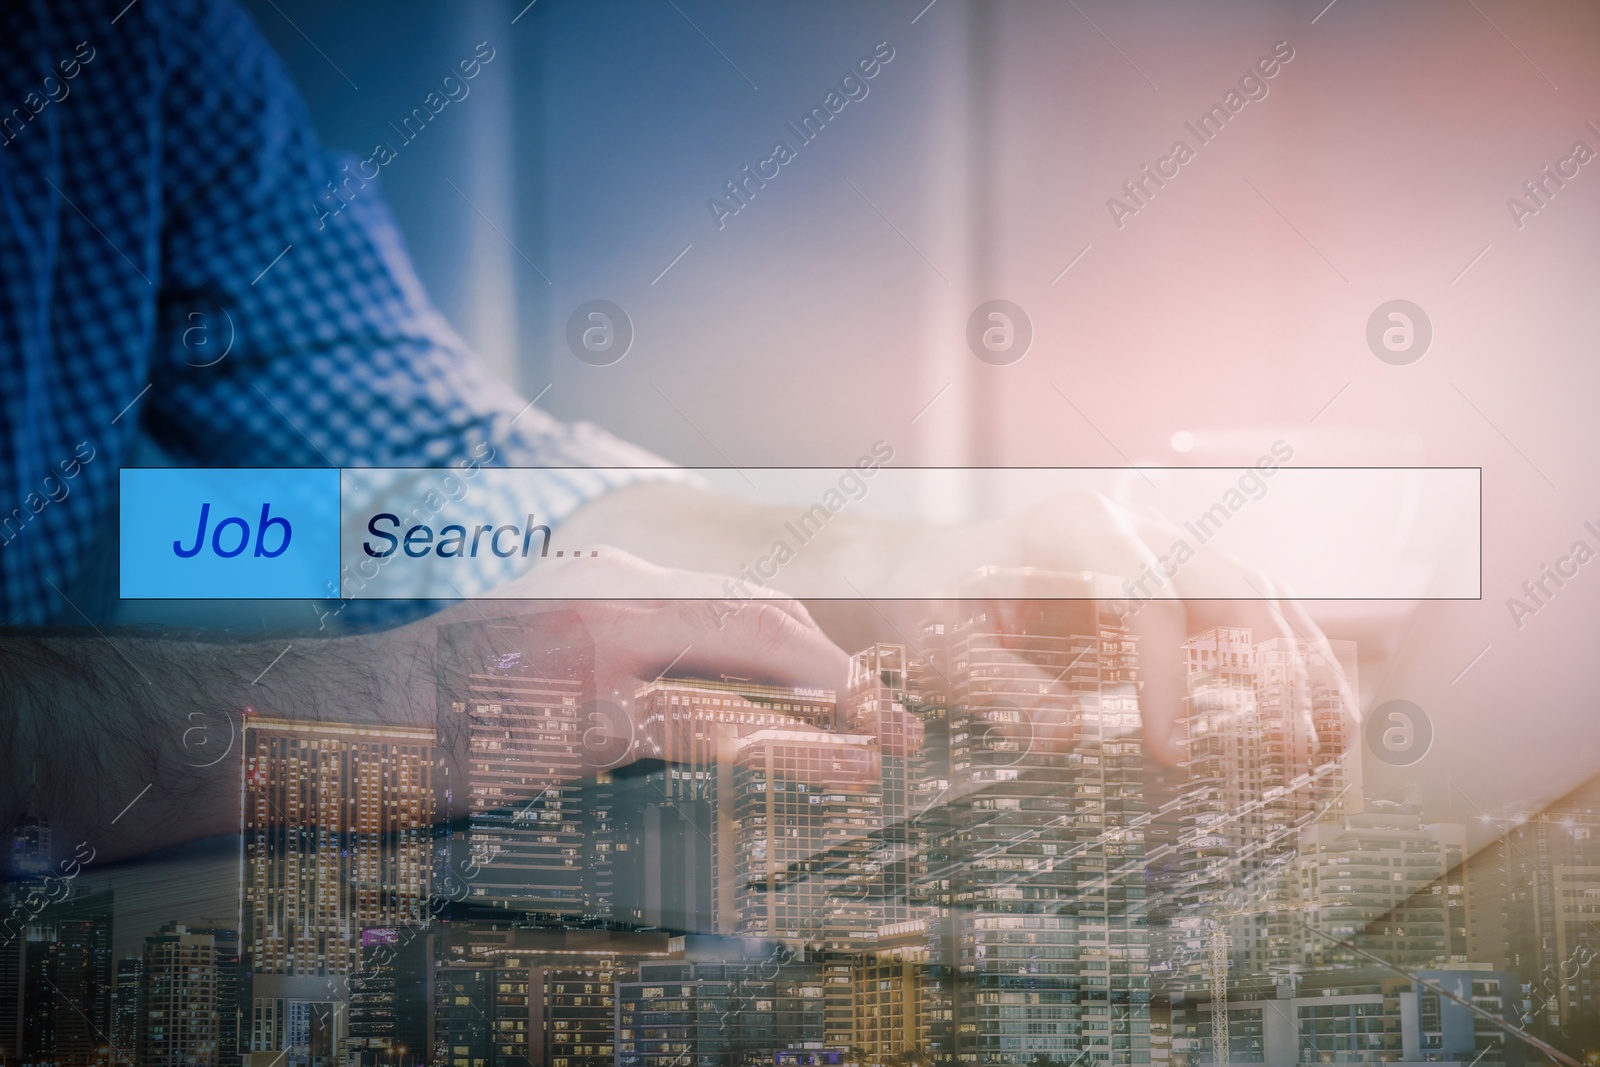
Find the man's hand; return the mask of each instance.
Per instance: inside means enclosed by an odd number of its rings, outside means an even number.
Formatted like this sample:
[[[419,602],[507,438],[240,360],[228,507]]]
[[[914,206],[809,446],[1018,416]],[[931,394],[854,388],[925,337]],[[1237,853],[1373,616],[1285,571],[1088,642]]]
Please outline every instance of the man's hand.
[[[808,544],[785,565],[778,581],[792,590],[835,590],[834,596],[849,597],[850,576],[890,574],[889,587],[912,590],[926,599],[967,598],[1013,604],[1031,598],[1082,597],[1089,585],[1112,590],[1111,606],[1140,642],[1145,746],[1161,761],[1175,765],[1184,755],[1179,726],[1188,686],[1179,648],[1188,637],[1215,625],[1251,628],[1257,641],[1286,637],[1337,664],[1321,631],[1298,603],[1281,599],[1271,580],[1216,553],[1200,553],[1175,569],[1163,560],[1182,533],[1157,515],[1137,515],[1094,493],[1061,497],[1021,514],[965,526],[937,527],[838,515],[829,521],[827,535]],[[607,542],[662,565],[732,575],[768,551],[789,513],[677,485],[651,484],[620,490],[594,501],[567,521],[564,531],[580,542]],[[902,635],[918,621],[906,613],[922,609],[910,604],[883,604],[870,610],[892,621]],[[834,603],[826,610],[827,623],[862,632],[843,617],[849,606]],[[1342,700],[1352,716],[1360,714],[1356,696],[1347,685]],[[1232,600],[1215,600],[1216,590],[1228,590]],[[1008,580],[985,582],[996,572]],[[711,596],[727,596],[720,584]]]
[[[90,842],[102,864],[238,830],[243,713],[310,722],[434,726],[440,697],[439,635],[450,624],[475,623],[486,644],[465,652],[486,662],[496,649],[585,643],[593,648],[595,693],[629,709],[637,686],[666,674],[715,678],[725,674],[778,685],[833,689],[844,695],[848,657],[822,633],[801,604],[765,590],[738,604],[715,604],[720,579],[713,575],[671,570],[609,552],[583,564],[585,582],[608,575],[657,590],[662,599],[646,601],[550,600],[578,589],[564,568],[542,569],[502,591],[509,597],[536,597],[539,602],[468,601],[393,631],[354,637],[218,643],[117,634],[93,637],[0,635],[0,743],[14,772],[0,779],[0,826],[10,826],[24,813],[44,815],[68,850],[81,839]],[[893,735],[916,741],[920,725],[910,716]],[[873,773],[873,767],[851,767],[847,774]]]
[[[599,558],[542,567],[495,591],[492,599],[467,601],[377,639],[398,663],[434,663],[440,630],[462,623],[473,624],[485,647],[464,652],[486,660],[495,652],[579,644],[592,648],[595,695],[632,713],[636,689],[665,675],[714,679],[729,676],[771,685],[833,690],[842,704],[846,696],[848,656],[824,634],[801,603],[768,589],[754,588],[750,599],[723,600],[720,575],[659,567],[608,547]],[[921,723],[901,710],[895,728],[884,730],[887,752],[897,755],[918,743]],[[613,586],[617,590],[651,589],[661,599],[641,600],[592,599]],[[417,680],[417,700],[431,707],[433,675]]]

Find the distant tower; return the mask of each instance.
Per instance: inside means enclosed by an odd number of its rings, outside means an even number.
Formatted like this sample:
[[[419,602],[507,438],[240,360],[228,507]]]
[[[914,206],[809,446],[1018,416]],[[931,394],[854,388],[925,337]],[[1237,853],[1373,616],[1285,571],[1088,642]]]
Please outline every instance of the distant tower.
[[[114,963],[112,956],[113,897],[110,889],[94,892],[79,887],[68,899],[49,904],[29,923],[21,939],[19,997],[5,1006],[19,1006],[20,1063],[81,1067],[100,1062],[111,1024]]]
[[[48,822],[41,816],[22,815],[11,830],[11,870],[13,877],[23,878],[40,876],[50,873],[50,830]]]
[[[114,1067],[134,1067],[138,1062],[143,1003],[143,990],[144,960],[142,955],[122,958],[117,962],[115,987],[113,997],[113,1027],[111,1032]]]

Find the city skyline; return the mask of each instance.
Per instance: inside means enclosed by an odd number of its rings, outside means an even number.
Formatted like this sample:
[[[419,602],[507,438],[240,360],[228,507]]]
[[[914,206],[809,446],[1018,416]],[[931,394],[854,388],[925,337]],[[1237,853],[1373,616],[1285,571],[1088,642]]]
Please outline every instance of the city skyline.
[[[771,686],[734,679],[656,678],[615,703],[591,691],[592,649],[500,650],[469,665],[459,655],[494,626],[468,624],[441,654],[439,721],[433,728],[245,717],[241,763],[240,927],[177,915],[145,937],[143,957],[112,961],[109,902],[97,937],[106,1045],[69,1062],[320,1067],[342,1063],[666,1067],[692,1047],[705,1064],[745,1062],[756,1049],[859,1064],[1198,1064],[1217,1061],[1219,1019],[1236,1063],[1293,1055],[1444,1058],[1472,1033],[1471,1059],[1513,1063],[1518,1039],[1468,1017],[1448,989],[1551,1030],[1595,1012],[1587,946],[1600,899],[1600,849],[1566,822],[1530,817],[1472,856],[1463,824],[1431,822],[1414,806],[1366,796],[1347,697],[1359,691],[1353,643],[1332,642],[1333,659],[1302,643],[1221,626],[1190,635],[1176,650],[1188,669],[1181,769],[1157,774],[1145,756],[1139,707],[1140,642],[1114,613],[1087,601],[1013,609],[1002,629],[979,604],[917,630],[918,643],[876,643],[855,653],[844,691]],[[34,819],[15,829],[12,848],[48,862],[50,828]],[[0,986],[27,994],[28,949],[0,959]],[[715,1006],[716,1024],[666,1024],[681,1002]],[[23,1012],[0,1039],[26,1063],[24,1032],[46,1033]],[[1544,970],[1564,974],[1581,957],[1581,979],[1535,993]],[[18,944],[66,945],[61,918]],[[556,933],[589,938],[583,951],[527,940]]]

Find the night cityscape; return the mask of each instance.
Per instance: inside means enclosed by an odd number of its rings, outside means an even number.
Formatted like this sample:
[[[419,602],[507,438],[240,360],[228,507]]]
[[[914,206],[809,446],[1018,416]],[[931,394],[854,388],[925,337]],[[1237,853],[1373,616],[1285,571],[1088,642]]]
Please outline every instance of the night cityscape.
[[[0,967],[0,1059],[6,1064],[67,1067],[680,1067],[891,1067],[1379,1063],[1504,1064],[1579,1059],[1600,1048],[1593,960],[1600,906],[1600,808],[1580,794],[1546,810],[1498,812],[1495,844],[1469,854],[1466,827],[1366,793],[1348,694],[1360,691],[1353,643],[1310,644],[1223,627],[1194,634],[1179,649],[1144,649],[1120,617],[1094,602],[962,603],[900,643],[871,645],[852,656],[848,691],[778,687],[732,678],[660,677],[626,694],[595,694],[593,648],[545,645],[489,622],[451,626],[439,639],[439,713],[435,729],[245,716],[240,737],[239,913],[191,916],[179,900],[134,956],[113,952],[113,893],[84,884],[41,818],[15,825]],[[1163,770],[1146,757],[1138,711],[1141,659],[1181,656],[1188,673],[1181,767]]]

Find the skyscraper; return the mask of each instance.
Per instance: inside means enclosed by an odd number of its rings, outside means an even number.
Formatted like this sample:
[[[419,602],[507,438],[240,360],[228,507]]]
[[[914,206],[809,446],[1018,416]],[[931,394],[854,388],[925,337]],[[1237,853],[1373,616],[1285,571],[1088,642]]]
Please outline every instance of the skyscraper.
[[[116,981],[113,998],[113,1018],[111,1036],[114,1051],[112,1067],[137,1067],[142,1023],[144,960],[142,954],[117,960]]]
[[[559,960],[534,958],[529,974],[531,1009],[529,1060],[538,1067],[610,1067],[615,1061],[615,990],[618,983],[632,981],[637,975],[637,965],[613,953]]]
[[[1145,905],[1137,642],[1117,616],[1088,601],[962,604],[948,647],[953,855],[948,872],[930,871],[951,880],[950,932],[940,951],[955,973],[953,996],[956,1053],[961,1062],[1024,1064],[1039,1056],[1122,1064],[1148,1062],[1147,935]]]
[[[38,876],[50,873],[51,838],[49,823],[43,817],[23,814],[12,827],[10,841],[10,870],[13,875],[24,878]]]
[[[211,936],[214,951],[215,981],[218,1020],[217,1037],[217,1067],[238,1067],[241,1053],[241,1030],[244,1022],[246,986],[241,957],[239,933],[235,923],[211,919],[180,924],[188,933]],[[177,929],[178,924],[170,924],[163,932]]]
[[[878,832],[874,859],[880,867],[881,897],[878,912],[882,924],[896,924],[927,915],[931,891],[936,897],[938,888],[926,885],[926,868],[949,833],[943,806],[950,788],[949,730],[940,672],[928,658],[899,644],[875,644],[851,657],[847,718],[852,732],[879,738],[882,750],[881,789],[882,829]]]
[[[496,967],[492,964],[474,962],[464,963],[454,962],[439,965],[434,972],[434,1044],[429,1062],[444,1067],[497,1067],[495,1034],[497,1007],[495,992]]]
[[[1350,750],[1348,733],[1352,710],[1345,704],[1356,683],[1353,645],[1332,641],[1337,659],[1331,661],[1311,645],[1281,637],[1257,643],[1248,628],[1216,627],[1190,637],[1183,647],[1188,685],[1184,723],[1190,776],[1182,810],[1191,838],[1185,850],[1186,903],[1202,903],[1293,848],[1299,827],[1314,817],[1334,819],[1360,810],[1359,751]]]
[[[822,1050],[824,1046],[823,984],[818,964],[780,949],[761,958],[697,959],[640,963],[638,979],[619,981],[616,988],[617,1067],[671,1067],[691,1063],[703,1067],[733,1067],[760,1062],[771,1063],[784,1050]]]
[[[96,892],[79,885],[70,889],[67,898],[44,907],[28,926],[22,940],[20,956],[20,1062],[65,1067],[98,1067],[116,1058],[110,1046],[113,981],[112,939],[113,897],[110,889]]]
[[[882,827],[877,741],[872,736],[787,727],[760,729],[737,740],[730,804],[735,832],[724,837],[735,858],[737,935],[822,947],[838,953],[866,948],[876,937],[883,895],[877,836]]]
[[[1324,821],[1308,825],[1301,833],[1292,880],[1300,915],[1310,930],[1301,932],[1303,964],[1315,968],[1366,966],[1366,960],[1347,946],[1352,945],[1405,968],[1448,967],[1466,963],[1464,937],[1452,937],[1454,893],[1450,892],[1450,874],[1459,872],[1465,849],[1465,828],[1457,824],[1428,824],[1414,807],[1388,802],[1372,802],[1364,812],[1334,822]]]
[[[860,1050],[862,1064],[946,1064],[952,1059],[950,986],[944,968],[933,961],[933,952],[929,944],[925,919],[880,927],[877,944],[856,963],[853,973],[853,1045]]]
[[[1596,778],[1550,805],[1512,804],[1492,823],[1502,834],[1471,861],[1471,888],[1487,891],[1478,897],[1492,896],[1502,909],[1495,923],[1479,920],[1474,925],[1492,931],[1493,941],[1482,937],[1475,950],[1515,971],[1530,988],[1531,1015],[1553,1030],[1584,1016],[1600,1016],[1600,973],[1590,961],[1600,954],[1600,778]]]
[[[249,1049],[259,1052],[287,1050],[289,1067],[325,1062],[346,1030],[347,979],[355,967],[362,929],[420,922],[428,898],[433,811],[434,730],[428,728],[292,721],[249,715],[245,721],[243,754],[242,949],[253,981],[248,1023]]]
[[[830,690],[769,686],[742,681],[662,678],[640,687],[633,700],[639,728],[633,752],[643,759],[638,767],[620,766],[613,777],[629,781],[629,816],[618,823],[658,828],[667,834],[657,842],[629,833],[626,853],[617,853],[619,891],[644,897],[621,913],[664,917],[659,926],[699,933],[730,934],[753,930],[767,882],[765,861],[756,861],[757,851],[768,857],[779,825],[757,811],[755,776],[776,775],[788,786],[802,773],[795,761],[821,760],[824,747],[829,751],[828,766],[806,767],[811,783],[833,775],[831,762],[876,758],[861,748],[860,738],[841,747],[837,741],[836,694]],[[805,751],[784,747],[784,737],[821,737]],[[809,803],[816,792],[806,794],[806,827],[825,817]],[[748,824],[737,813],[741,803],[751,811]],[[750,780],[746,790],[734,781],[742,772]],[[755,745],[746,742],[759,734],[765,740]],[[800,831],[799,823],[782,829]]]
[[[407,1054],[415,1064],[428,1063],[431,1051],[431,1021],[433,1014],[434,933],[419,927],[402,928],[370,928],[362,931],[359,969],[351,978],[349,1051],[352,1067],[397,1067]]]
[[[1186,835],[1180,863],[1184,875],[1178,895],[1178,905],[1192,910],[1217,904],[1229,886],[1244,880],[1255,864],[1243,858],[1260,850],[1267,816],[1258,803],[1263,789],[1262,725],[1256,694],[1259,667],[1250,629],[1216,628],[1190,638],[1184,646],[1188,685],[1184,721],[1189,775],[1181,812]]]
[[[1183,727],[1188,769],[1177,802],[1180,831],[1175,843],[1178,877],[1162,887],[1170,896],[1162,913],[1168,924],[1156,941],[1163,971],[1192,986],[1205,980],[1206,961],[1187,947],[1217,924],[1229,935],[1231,967],[1243,974],[1281,973],[1300,962],[1300,932],[1288,877],[1302,828],[1316,819],[1335,820],[1361,810],[1360,753],[1349,749],[1351,711],[1347,704],[1356,684],[1353,644],[1331,641],[1332,659],[1308,643],[1280,637],[1258,643],[1248,628],[1215,627],[1190,637],[1181,648],[1187,681]]]
[[[596,788],[595,776],[626,760],[632,719],[595,699],[595,650],[575,612],[560,612],[564,620],[558,627],[529,626],[526,619],[454,625],[441,629],[439,735],[442,755],[440,793],[446,808],[446,846],[439,855],[453,877],[468,886],[463,900],[478,907],[520,912],[548,925],[566,925],[609,916],[615,907],[610,847],[615,834],[609,788]],[[562,644],[544,640],[549,632],[578,635]]]
[[[440,923],[408,944],[429,941],[434,963],[426,969],[432,988],[431,1063],[468,1067],[538,1067],[609,1067],[614,1051],[613,983],[633,977],[639,959],[668,957],[668,935],[599,929],[555,929],[545,924],[529,925],[525,916],[486,916]],[[429,1062],[430,1051],[407,1040],[411,1062],[403,1067]],[[362,1058],[381,1067],[402,1067],[401,1055],[392,1048],[390,1057]],[[401,1025],[419,1026],[421,1012],[416,1019],[402,1020]]]
[[[469,721],[470,747],[467,784],[468,846],[476,864],[469,899],[487,906],[575,918],[587,911],[583,863],[585,843],[579,784],[586,772],[580,750],[580,681],[507,671],[471,676],[464,709]]]
[[[141,1067],[218,1067],[222,1027],[221,980],[216,942],[211,934],[192,931],[180,923],[174,923],[144,940],[141,1038],[138,1062]]]
[[[636,928],[700,934],[712,934],[718,922],[712,887],[720,860],[712,851],[713,813],[710,782],[693,780],[694,773],[656,759],[639,759],[610,771],[614,799],[613,880],[616,887],[613,916],[617,923]]]

